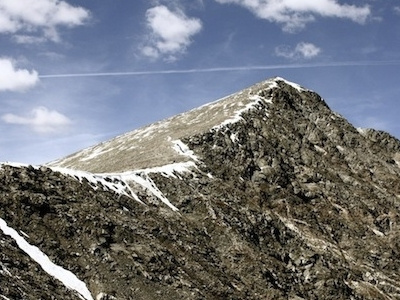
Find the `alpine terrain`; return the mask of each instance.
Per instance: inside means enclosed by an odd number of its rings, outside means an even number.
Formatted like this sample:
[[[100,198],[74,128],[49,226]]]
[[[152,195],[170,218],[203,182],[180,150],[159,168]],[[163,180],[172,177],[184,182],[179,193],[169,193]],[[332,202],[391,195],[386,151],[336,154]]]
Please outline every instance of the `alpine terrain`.
[[[387,133],[370,129],[356,129],[340,115],[331,111],[319,94],[280,78],[272,78],[215,102],[126,134],[42,166],[2,163],[0,171],[0,299],[83,299],[87,300],[126,299],[293,299],[400,299],[400,141]]]

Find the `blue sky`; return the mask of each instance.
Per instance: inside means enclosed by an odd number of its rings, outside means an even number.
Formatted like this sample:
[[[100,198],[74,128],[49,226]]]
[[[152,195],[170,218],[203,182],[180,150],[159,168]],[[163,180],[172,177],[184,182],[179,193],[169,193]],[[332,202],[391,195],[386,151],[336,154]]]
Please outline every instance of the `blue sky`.
[[[215,100],[273,76],[280,76],[318,92],[333,110],[341,114],[357,127],[369,127],[385,130],[399,138],[400,92],[400,3],[396,0],[280,0],[158,0],[113,1],[99,0],[0,0],[0,161],[13,161],[35,164],[45,163],[126,132]]]

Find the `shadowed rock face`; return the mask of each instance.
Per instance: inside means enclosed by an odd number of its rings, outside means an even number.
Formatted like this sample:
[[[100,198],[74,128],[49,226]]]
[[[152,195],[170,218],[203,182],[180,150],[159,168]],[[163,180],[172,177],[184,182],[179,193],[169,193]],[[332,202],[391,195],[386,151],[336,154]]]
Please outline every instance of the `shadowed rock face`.
[[[230,96],[244,105],[230,104],[233,108],[207,125],[176,132],[163,125],[164,132],[174,132],[173,140],[180,140],[192,153],[181,157],[169,149],[168,136],[163,135],[158,153],[168,153],[162,160],[145,163],[152,167],[185,162],[194,162],[186,169],[162,168],[134,170],[120,169],[129,172],[115,174],[126,159],[114,144],[103,158],[87,151],[52,164],[52,168],[44,167],[18,167],[4,164],[0,170],[0,216],[10,227],[23,232],[27,241],[42,250],[55,263],[72,272],[87,285],[94,299],[386,299],[400,299],[400,209],[400,142],[386,133],[373,130],[358,130],[337,114],[333,113],[317,94],[280,79],[274,79]],[[21,250],[10,237],[0,232],[0,297],[12,299],[79,299],[79,295],[46,273]],[[93,182],[90,172],[74,177],[53,166],[67,163],[88,172],[102,168],[101,180]],[[151,138],[149,153],[157,153],[157,140],[153,134]],[[122,193],[114,187],[117,177],[129,193]],[[224,106],[214,103],[210,112],[217,115]],[[207,115],[207,106],[203,106],[196,122]],[[112,156],[117,169],[101,159],[108,159]],[[172,209],[161,200],[166,198],[177,210]],[[177,127],[172,118],[163,123]],[[184,113],[178,119],[189,119]]]

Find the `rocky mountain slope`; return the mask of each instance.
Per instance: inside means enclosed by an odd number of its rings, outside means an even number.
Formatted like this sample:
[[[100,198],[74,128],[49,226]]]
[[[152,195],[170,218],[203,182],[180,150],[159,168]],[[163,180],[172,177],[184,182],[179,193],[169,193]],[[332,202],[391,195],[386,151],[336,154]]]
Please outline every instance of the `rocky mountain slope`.
[[[273,78],[213,103],[115,138],[109,141],[40,167],[3,164],[0,171],[0,299],[342,299],[400,299],[400,142],[385,132],[356,129],[339,115],[331,111],[318,94],[280,78]]]

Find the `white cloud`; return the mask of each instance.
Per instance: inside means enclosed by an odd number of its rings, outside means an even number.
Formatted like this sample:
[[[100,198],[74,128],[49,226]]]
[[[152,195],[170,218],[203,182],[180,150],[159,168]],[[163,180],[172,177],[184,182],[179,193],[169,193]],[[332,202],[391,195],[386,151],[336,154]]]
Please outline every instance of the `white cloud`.
[[[229,4],[231,3],[240,5],[248,9],[258,17],[269,21],[278,23],[283,25],[283,31],[294,32],[303,29],[306,25],[306,24],[315,20],[315,16],[345,18],[361,24],[365,22],[370,13],[370,8],[367,6],[358,6],[346,4],[340,4],[335,0],[279,0],[281,1],[273,0],[214,0],[217,2],[223,4]]]
[[[29,71],[25,69],[16,69],[13,61],[9,59],[5,58],[0,58],[0,91],[22,91],[32,87],[36,85],[39,81],[38,73],[35,70]]]
[[[318,47],[311,43],[301,42],[299,43],[298,43],[294,49],[292,49],[286,46],[280,46],[275,49],[275,51],[276,55],[290,59],[297,59],[301,58],[308,59],[314,58],[320,54],[322,50]]]
[[[147,24],[151,32],[148,44],[142,48],[142,54],[152,58],[158,58],[162,56],[166,57],[167,60],[175,60],[177,54],[182,54],[191,43],[191,37],[196,34],[199,33],[202,28],[202,24],[199,19],[187,17],[181,10],[177,9],[173,12],[164,5],[160,5],[147,10],[146,15]]]
[[[89,18],[89,11],[81,7],[76,7],[71,5],[64,1],[56,0],[0,0],[0,33],[12,33],[23,32],[29,35],[39,34],[49,40],[55,41],[59,40],[57,29],[58,26],[64,26],[71,27],[81,25]],[[32,42],[29,38],[27,41]]]
[[[300,54],[305,58],[307,59],[312,58],[318,55],[321,51],[321,49],[313,44],[312,43],[308,43],[302,42],[298,44],[297,45],[295,49],[295,53],[299,53]]]
[[[399,15],[400,15],[400,6],[397,6],[393,8],[394,12]]]
[[[48,39],[47,38],[38,36],[22,35],[14,35],[13,38],[14,41],[19,44],[36,44],[44,42]]]
[[[154,47],[150,46],[146,46],[141,49],[142,53],[143,54],[148,57],[151,58],[157,59],[159,56],[160,55],[158,50]]]
[[[21,116],[14,114],[6,114],[2,116],[2,120],[7,123],[11,124],[24,125],[31,127],[34,131],[38,133],[45,134],[58,133],[65,130],[71,123],[70,119],[64,115],[54,110],[50,110],[45,107],[37,107],[32,110],[29,114],[25,116]]]

